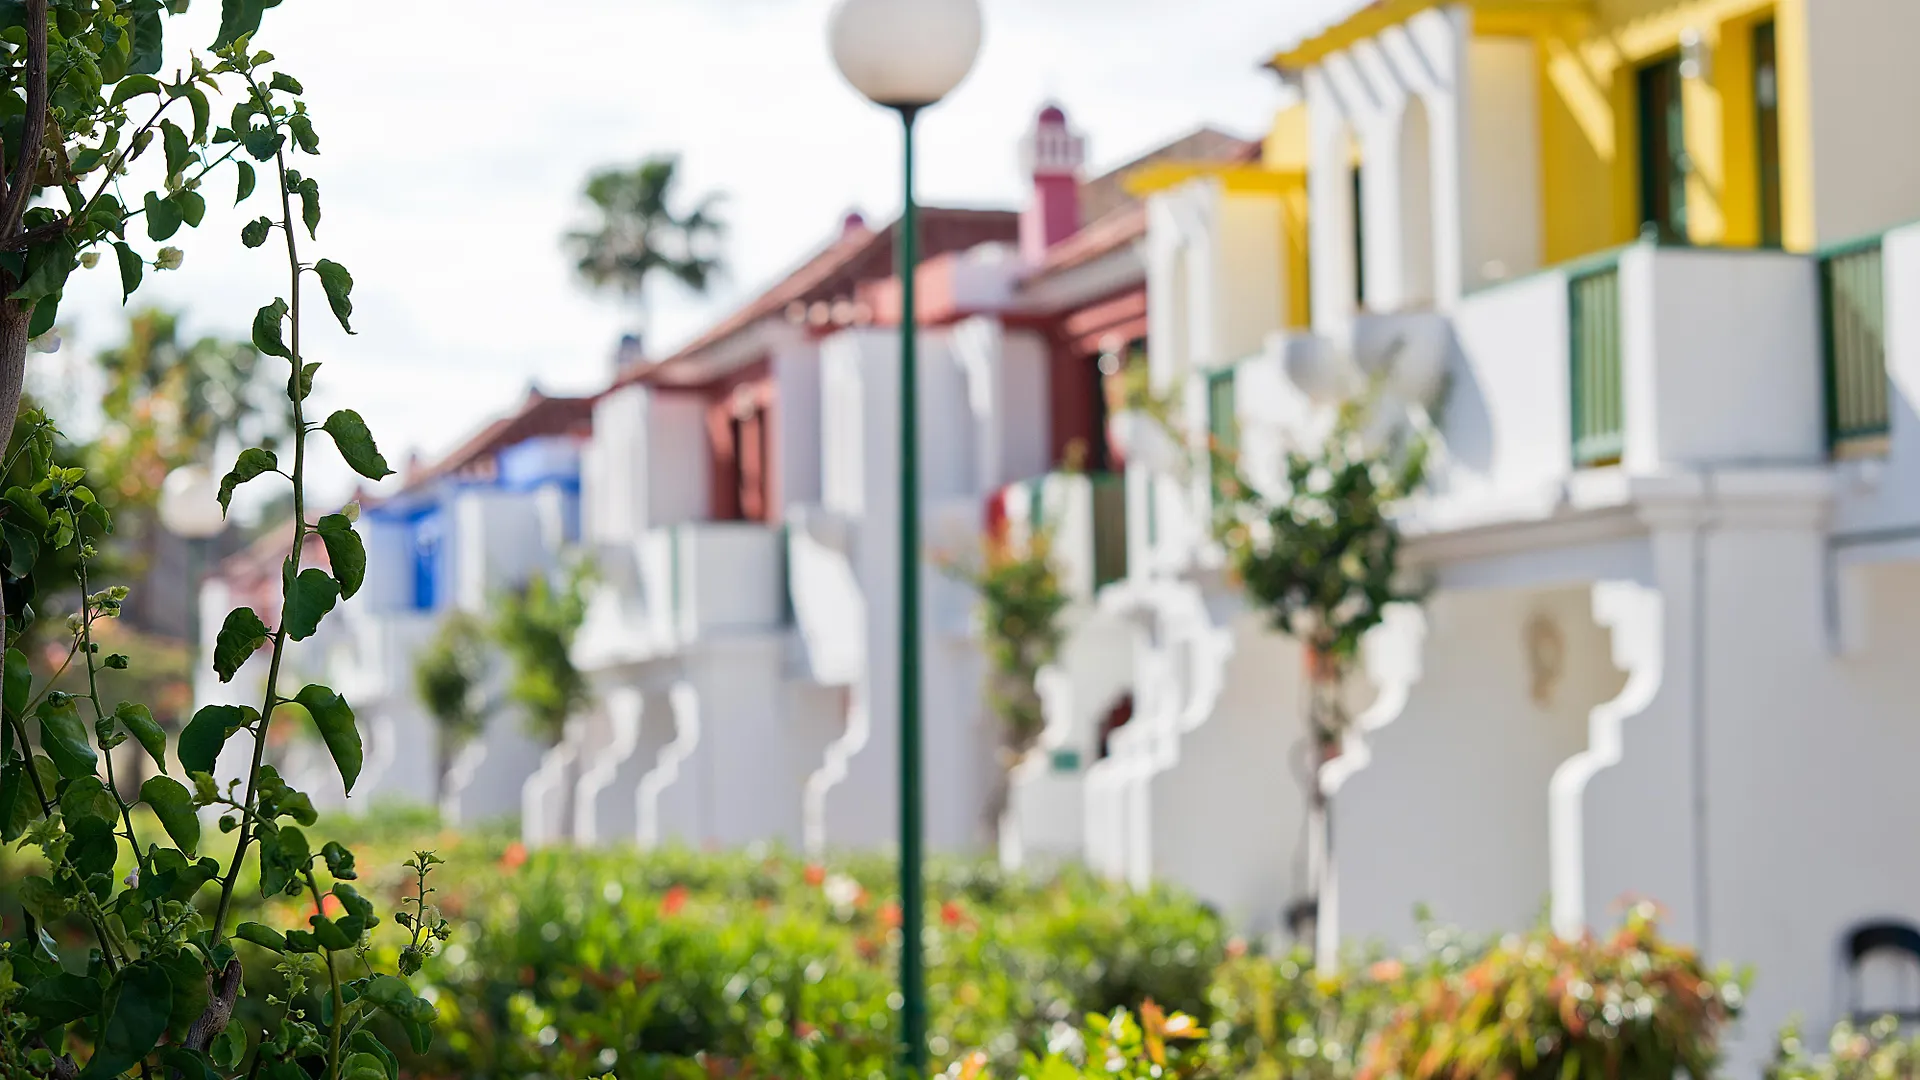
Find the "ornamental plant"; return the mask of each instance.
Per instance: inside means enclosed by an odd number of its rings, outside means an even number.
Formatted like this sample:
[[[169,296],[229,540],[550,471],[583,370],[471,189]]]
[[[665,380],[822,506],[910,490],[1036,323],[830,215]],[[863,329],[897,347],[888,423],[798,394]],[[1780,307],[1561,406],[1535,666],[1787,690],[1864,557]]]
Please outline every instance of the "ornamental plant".
[[[430,852],[411,859],[412,901],[391,917],[402,942],[390,966],[376,966],[368,934],[383,921],[357,889],[355,856],[342,844],[309,842],[315,808],[263,759],[275,724],[313,724],[350,792],[362,765],[361,741],[350,705],[325,685],[287,685],[289,645],[312,638],[326,615],[363,585],[366,558],[352,509],[315,516],[303,494],[311,437],[324,432],[354,471],[374,481],[391,473],[358,414],[343,409],[316,423],[305,414],[318,366],[301,352],[307,316],[317,298],[350,331],[352,276],[339,263],[302,254],[321,222],[319,184],[298,167],[320,147],[300,83],[249,41],[271,0],[225,0],[213,54],[161,79],[163,25],[180,0],[29,0],[0,6],[7,75],[0,97],[0,183],[0,432],[37,479],[0,493],[0,534],[5,541],[7,651],[0,672],[0,840],[37,863],[16,885],[24,913],[0,952],[0,1075],[69,1078],[149,1077],[395,1080],[398,1050],[429,1048],[435,1011],[407,982],[449,932],[429,900]],[[102,652],[98,628],[119,614],[128,590],[93,581],[92,565],[113,522],[77,469],[54,461],[54,423],[32,412],[14,433],[27,340],[52,328],[66,279],[110,252],[129,297],[150,268],[178,268],[179,249],[138,252],[201,222],[205,184],[216,171],[230,171],[240,203],[261,194],[268,205],[240,234],[249,249],[282,239],[287,293],[258,309],[250,330],[253,348],[283,363],[291,433],[287,463],[265,446],[244,450],[220,487],[223,508],[239,486],[272,475],[289,483],[295,513],[279,611],[233,610],[221,625],[212,661],[222,682],[259,653],[267,671],[260,705],[207,705],[170,739],[146,704],[102,699],[98,673],[129,667],[127,655]],[[14,644],[69,596],[64,670],[84,672],[85,693],[55,691]],[[276,925],[237,918],[253,899],[297,896],[310,915]],[[128,793],[116,777],[116,752],[129,741],[161,771]],[[130,168],[148,154],[164,163],[164,182],[134,198]],[[300,565],[311,536],[325,545],[331,570]],[[51,930],[78,925],[84,937],[64,952]],[[213,97],[233,100],[224,124],[214,123]],[[216,770],[231,740],[238,774]],[[203,819],[218,817],[219,836],[203,835]],[[257,992],[268,969],[278,993]]]
[[[988,705],[1001,722],[1000,776],[988,806],[988,823],[996,830],[1008,809],[1012,771],[1031,753],[1045,730],[1046,716],[1036,684],[1041,670],[1056,660],[1066,632],[1061,619],[1070,602],[1052,553],[1053,531],[1040,521],[1032,522],[1023,543],[1015,539],[1002,519],[984,532],[980,565],[973,568],[950,562],[947,569],[975,589],[979,604],[979,623],[989,665],[985,688]]]
[[[1832,1029],[1822,1053],[1815,1053],[1804,1039],[1797,1024],[1788,1026],[1779,1036],[1775,1057],[1765,1072],[1766,1080],[1907,1080],[1920,1075],[1920,1037],[1902,1034],[1900,1020],[1888,1015],[1863,1026],[1845,1020]]]

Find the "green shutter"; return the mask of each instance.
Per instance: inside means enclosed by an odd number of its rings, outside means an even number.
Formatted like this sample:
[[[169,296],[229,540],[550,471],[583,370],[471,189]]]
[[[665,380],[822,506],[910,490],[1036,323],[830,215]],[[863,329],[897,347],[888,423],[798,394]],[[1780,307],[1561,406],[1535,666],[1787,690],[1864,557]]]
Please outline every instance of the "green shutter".
[[[1092,497],[1094,586],[1098,589],[1125,579],[1128,575],[1126,492],[1124,475],[1100,473],[1091,476]]]
[[[1617,463],[1624,450],[1624,414],[1621,369],[1621,343],[1618,265],[1614,265],[1572,277],[1569,282],[1571,412],[1574,466],[1587,467]]]

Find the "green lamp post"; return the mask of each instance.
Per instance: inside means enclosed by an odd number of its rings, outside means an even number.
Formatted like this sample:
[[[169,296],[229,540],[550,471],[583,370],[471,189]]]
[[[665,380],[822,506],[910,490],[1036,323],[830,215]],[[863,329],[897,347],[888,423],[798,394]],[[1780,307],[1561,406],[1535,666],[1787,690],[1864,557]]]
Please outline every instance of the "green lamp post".
[[[868,100],[897,112],[902,121],[904,192],[896,267],[902,286],[900,326],[900,582],[899,681],[900,813],[902,1061],[911,1077],[926,1077],[928,1069],[928,1039],[921,930],[923,918],[919,577],[921,556],[918,478],[915,270],[918,261],[914,191],[914,125],[919,113],[942,100],[965,79],[977,56],[983,32],[979,0],[838,0],[829,17],[829,41],[833,60],[846,81]]]

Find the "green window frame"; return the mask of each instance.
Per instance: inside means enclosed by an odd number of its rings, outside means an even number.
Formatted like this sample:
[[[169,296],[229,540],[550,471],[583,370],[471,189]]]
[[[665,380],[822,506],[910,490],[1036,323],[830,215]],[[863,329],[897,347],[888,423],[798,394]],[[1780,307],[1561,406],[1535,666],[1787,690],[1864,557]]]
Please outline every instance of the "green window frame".
[[[1829,447],[1836,452],[1859,449],[1883,439],[1890,431],[1890,391],[1886,363],[1886,329],[1882,242],[1878,237],[1830,250],[1820,257],[1823,345]]]

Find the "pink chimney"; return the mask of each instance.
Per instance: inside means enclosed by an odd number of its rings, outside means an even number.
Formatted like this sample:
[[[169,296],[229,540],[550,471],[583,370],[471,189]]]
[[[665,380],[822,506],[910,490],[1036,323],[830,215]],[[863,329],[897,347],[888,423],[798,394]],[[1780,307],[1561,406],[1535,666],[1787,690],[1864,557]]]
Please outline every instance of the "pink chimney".
[[[1079,174],[1085,159],[1085,140],[1071,131],[1064,110],[1050,103],[1039,114],[1034,127],[1022,144],[1022,162],[1032,178],[1033,196],[1020,221],[1021,254],[1029,262],[1038,263],[1049,249],[1080,230]]]

